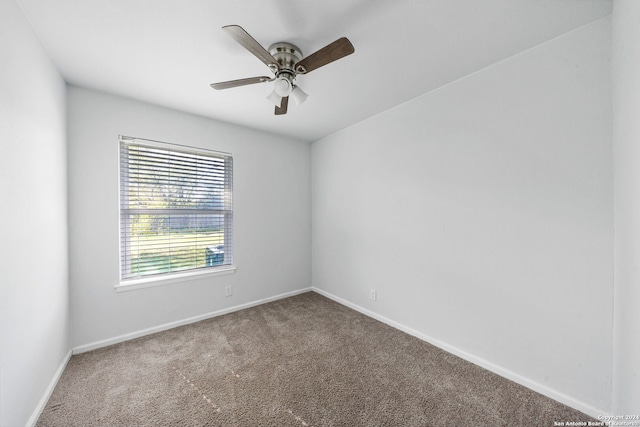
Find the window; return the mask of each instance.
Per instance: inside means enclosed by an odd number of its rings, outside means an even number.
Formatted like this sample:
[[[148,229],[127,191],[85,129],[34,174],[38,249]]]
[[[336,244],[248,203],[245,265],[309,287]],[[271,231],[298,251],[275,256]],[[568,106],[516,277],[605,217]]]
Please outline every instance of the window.
[[[121,280],[125,283],[127,279],[139,279],[145,277],[197,270],[216,269],[232,265],[232,224],[233,220],[232,199],[232,174],[233,162],[230,154],[128,137],[120,137],[120,222]]]

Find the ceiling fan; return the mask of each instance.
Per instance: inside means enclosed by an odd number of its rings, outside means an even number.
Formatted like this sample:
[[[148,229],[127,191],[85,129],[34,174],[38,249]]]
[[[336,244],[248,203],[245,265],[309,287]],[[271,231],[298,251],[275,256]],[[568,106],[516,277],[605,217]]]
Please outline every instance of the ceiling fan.
[[[250,35],[241,27],[237,25],[229,25],[221,28],[230,36],[270,68],[274,76],[260,76],[210,84],[212,88],[219,90],[258,83],[275,81],[273,91],[267,98],[276,105],[275,110],[275,115],[282,115],[287,113],[289,97],[291,97],[297,105],[301,104],[308,96],[300,87],[295,84],[295,79],[298,74],[305,74],[353,53],[354,48],[350,41],[345,37],[340,38],[312,54],[304,58],[300,49],[291,43],[279,42],[271,45],[267,51]]]

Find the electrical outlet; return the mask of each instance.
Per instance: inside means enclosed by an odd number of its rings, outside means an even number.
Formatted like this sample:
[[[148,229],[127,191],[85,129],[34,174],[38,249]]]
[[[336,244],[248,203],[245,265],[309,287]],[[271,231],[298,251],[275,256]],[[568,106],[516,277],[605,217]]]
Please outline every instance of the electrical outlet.
[[[225,289],[225,296],[227,297],[232,296],[233,292],[232,291],[232,286],[226,286]]]
[[[372,289],[370,291],[370,298],[372,301],[376,301],[377,299],[377,294],[376,290]]]

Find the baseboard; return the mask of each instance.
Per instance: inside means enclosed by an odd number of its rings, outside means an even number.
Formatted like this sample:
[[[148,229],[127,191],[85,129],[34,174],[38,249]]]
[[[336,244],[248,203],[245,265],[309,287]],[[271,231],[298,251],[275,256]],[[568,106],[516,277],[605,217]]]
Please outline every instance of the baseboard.
[[[608,412],[585,403],[565,394],[502,367],[491,362],[471,354],[451,345],[422,333],[355,304],[321,289],[312,286],[311,290],[334,301],[357,311],[367,316],[375,319],[415,337],[427,342],[443,350],[510,380],[590,416],[596,419],[603,416],[610,415]]]
[[[311,291],[310,287],[281,294],[271,297],[254,301],[192,317],[133,332],[126,334],[76,347],[72,348],[73,354],[78,354],[115,344],[123,342],[140,337],[167,330],[177,327],[197,322],[222,315],[245,309],[292,296]]]
[[[40,416],[46,405],[54,390],[72,355],[72,351],[70,349],[64,357],[49,384],[38,404],[26,424],[26,427],[31,427],[35,426]]]

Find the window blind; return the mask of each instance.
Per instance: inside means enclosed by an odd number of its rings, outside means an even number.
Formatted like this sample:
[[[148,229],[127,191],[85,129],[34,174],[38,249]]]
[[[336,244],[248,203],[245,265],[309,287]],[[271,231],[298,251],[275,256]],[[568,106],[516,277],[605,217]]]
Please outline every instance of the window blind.
[[[200,269],[212,268],[232,264],[232,224],[233,220],[232,193],[233,159],[229,154],[183,146],[120,136],[120,220],[121,280]]]

